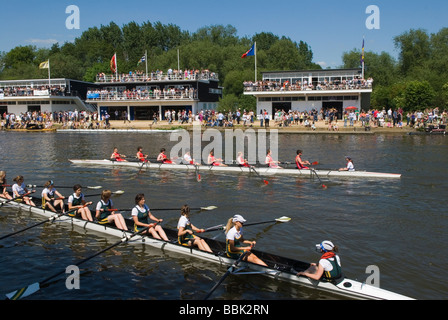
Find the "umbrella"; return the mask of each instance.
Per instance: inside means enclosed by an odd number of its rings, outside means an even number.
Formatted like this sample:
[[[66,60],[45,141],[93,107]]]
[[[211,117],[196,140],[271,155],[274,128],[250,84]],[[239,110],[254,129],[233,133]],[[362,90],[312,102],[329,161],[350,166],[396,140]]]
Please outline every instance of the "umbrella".
[[[358,110],[358,108],[354,106],[349,106],[351,107],[347,107],[346,110]]]

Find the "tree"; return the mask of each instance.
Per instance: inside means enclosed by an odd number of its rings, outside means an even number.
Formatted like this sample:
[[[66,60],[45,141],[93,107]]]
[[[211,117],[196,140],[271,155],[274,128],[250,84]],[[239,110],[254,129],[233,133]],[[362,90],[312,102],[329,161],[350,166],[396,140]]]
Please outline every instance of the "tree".
[[[410,111],[423,110],[432,107],[433,99],[435,95],[433,88],[430,86],[429,82],[425,81],[421,81],[415,80],[407,83],[406,88],[404,92],[404,101],[405,105],[403,109],[406,111]]]
[[[399,54],[400,68],[401,72],[405,75],[411,71],[412,69],[425,63],[430,57],[431,52],[430,47],[429,37],[426,31],[421,29],[412,29],[408,32],[406,32],[394,38],[395,47],[399,50]]]

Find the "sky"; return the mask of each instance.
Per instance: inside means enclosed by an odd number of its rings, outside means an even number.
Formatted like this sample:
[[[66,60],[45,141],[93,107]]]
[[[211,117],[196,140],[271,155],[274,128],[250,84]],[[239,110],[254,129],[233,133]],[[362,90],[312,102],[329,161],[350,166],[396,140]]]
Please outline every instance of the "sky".
[[[237,30],[237,35],[250,37],[261,32],[270,32],[281,37],[285,36],[296,42],[303,41],[309,44],[314,54],[313,61],[325,68],[336,68],[341,66],[343,53],[356,49],[361,50],[365,38],[365,50],[380,53],[384,51],[397,58],[399,53],[394,46],[393,38],[412,29],[423,29],[430,33],[436,33],[448,25],[448,1],[434,0],[422,1],[388,0],[348,0],[332,1],[326,0],[314,1],[292,0],[275,1],[271,0],[227,0],[223,1],[211,0],[170,0],[166,1],[140,0],[89,0],[58,0],[38,1],[34,0],[10,1],[1,0],[0,51],[7,52],[17,46],[33,45],[48,48],[54,43],[72,42],[90,27],[107,25],[112,21],[121,26],[132,21],[138,23],[159,21],[165,24],[174,24],[187,31],[194,32],[203,26],[232,24]],[[79,8],[79,29],[67,29],[66,22],[72,12],[66,14],[66,8],[72,4]],[[367,8],[373,4],[377,10],[366,13]]]

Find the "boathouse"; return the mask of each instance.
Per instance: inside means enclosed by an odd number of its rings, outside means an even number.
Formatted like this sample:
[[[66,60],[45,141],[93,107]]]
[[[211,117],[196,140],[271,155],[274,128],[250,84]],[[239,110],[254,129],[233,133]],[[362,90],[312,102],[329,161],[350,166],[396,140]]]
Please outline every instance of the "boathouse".
[[[87,91],[90,84],[86,82],[62,78],[60,79],[43,79],[21,80],[10,80],[0,81],[0,114],[9,113],[17,114],[36,111],[41,112],[54,112],[76,110],[97,111],[90,105],[85,103]]]
[[[166,72],[159,71],[148,73],[134,73],[115,75],[98,74],[95,83],[90,86],[87,95],[87,102],[96,106],[101,115],[108,113],[113,118],[136,120],[151,120],[155,118],[164,120],[167,112],[187,112],[193,115],[202,110],[217,110],[219,100],[222,96],[222,87],[220,87],[218,74],[207,70],[187,70],[180,72],[171,69]]]
[[[316,110],[318,112],[328,109],[335,109],[340,119],[347,108],[362,110],[368,110],[370,106],[370,98],[372,91],[373,79],[363,79],[362,74],[362,69],[327,69],[323,70],[281,71],[263,72],[261,81],[253,82],[247,80],[244,84],[244,95],[253,95],[257,100],[257,114],[265,110],[271,115],[278,110],[282,110],[286,112],[293,111],[303,112]]]

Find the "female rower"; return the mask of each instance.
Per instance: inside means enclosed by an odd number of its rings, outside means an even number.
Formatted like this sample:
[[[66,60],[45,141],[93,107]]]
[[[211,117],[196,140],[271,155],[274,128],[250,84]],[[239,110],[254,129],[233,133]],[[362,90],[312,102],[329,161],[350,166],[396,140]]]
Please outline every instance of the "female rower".
[[[165,153],[166,149],[164,148],[163,147],[160,151],[160,153],[157,158],[158,163],[159,162],[162,162],[164,164],[171,164],[173,163],[172,160],[168,159],[167,155]]]
[[[29,192],[24,183],[24,177],[22,176],[18,176],[13,179],[13,181],[17,183],[15,183],[12,188],[13,194],[13,198],[19,198],[16,200],[20,201],[24,201],[27,205],[33,206],[36,206],[32,200],[31,197],[26,196],[27,194],[36,192],[34,190],[30,192]]]
[[[182,245],[191,247],[192,245],[196,246],[203,251],[212,252],[212,251],[204,239],[202,239],[194,235],[193,232],[199,233],[204,232],[204,229],[200,229],[196,227],[191,223],[189,219],[190,213],[190,209],[188,205],[184,205],[181,209],[181,216],[178,222],[177,228],[178,230],[178,243]]]
[[[295,159],[296,164],[298,169],[300,170],[305,169],[303,170],[307,170],[310,168],[306,166],[310,166],[312,164],[308,161],[302,161],[301,157],[302,155],[302,150],[297,150],[297,155]]]
[[[4,198],[8,200],[11,200],[12,198],[9,194],[6,189],[7,185],[6,176],[6,172],[4,171],[0,171],[0,191],[1,189],[0,196],[2,198]]]
[[[116,147],[114,147],[113,152],[110,158],[113,161],[127,161],[123,158],[126,158],[126,156],[118,153],[118,148]]]
[[[345,158],[347,162],[347,164],[345,168],[340,168],[339,171],[355,171],[355,168],[352,160],[351,157],[346,156]]]
[[[247,221],[240,215],[235,215],[234,217],[229,219],[226,228],[226,252],[227,256],[234,259],[238,259],[245,251],[250,251],[256,242],[243,239],[242,230],[243,224]],[[244,259],[246,261],[264,266],[268,266],[253,253],[249,253]],[[241,244],[249,244],[249,246],[244,246]]]
[[[135,202],[136,206],[132,210],[132,216],[134,223],[134,231],[139,232],[145,228],[149,228],[143,233],[151,234],[154,238],[158,239],[162,239],[166,241],[169,241],[162,227],[157,224],[163,221],[163,219],[158,219],[151,214],[149,207],[145,203],[145,198],[144,194],[137,194],[135,198]],[[158,222],[155,224],[153,223],[149,224],[149,219]]]
[[[316,250],[323,254],[318,264],[312,263],[309,268],[305,271],[297,273],[297,276],[305,276],[312,279],[317,280],[322,280],[332,282],[339,282],[343,277],[340,259],[336,252],[338,252],[338,247],[334,245],[331,241],[324,241],[321,243],[316,245]]]
[[[244,154],[240,151],[237,156],[236,163],[237,161],[238,166],[243,167],[250,167],[250,166],[247,159],[244,159],[243,155]]]
[[[212,166],[228,166],[224,164],[221,162],[224,160],[216,158],[215,158],[213,150],[212,152],[211,150],[208,157],[208,161],[207,163]]]
[[[56,190],[54,186],[54,182],[51,180],[47,182],[46,182],[44,186],[44,188],[42,192],[42,207],[43,209],[47,209],[47,208],[54,212],[57,212],[55,207],[59,207],[62,212],[65,213],[64,202],[65,197]],[[56,200],[55,196],[57,196]]]
[[[283,168],[277,165],[282,162],[278,161],[274,161],[271,154],[271,151],[272,150],[268,149],[265,161],[265,165],[266,163],[268,166],[268,167],[276,169],[281,169]]]
[[[110,199],[112,194],[111,190],[103,190],[101,196],[101,200],[97,203],[96,210],[96,218],[100,224],[111,224],[114,222],[117,228],[123,230],[128,230],[125,221],[123,217],[120,213],[116,213],[112,212],[113,206],[112,200]]]
[[[148,156],[149,155],[144,155],[142,151],[143,149],[140,145],[137,149],[137,153],[136,156],[139,161],[144,162],[149,162],[149,160],[147,160]]]
[[[190,153],[189,149],[187,149],[185,154],[183,158],[183,163],[186,164],[197,165],[201,165],[195,161],[196,160],[192,158]]]
[[[82,186],[78,184],[77,184],[73,187],[74,193],[68,197],[68,207],[69,211],[76,210],[70,213],[69,212],[69,216],[75,217],[77,214],[81,216],[83,220],[93,221],[90,209],[87,207],[93,203],[91,202],[86,202],[84,196],[82,192]]]

